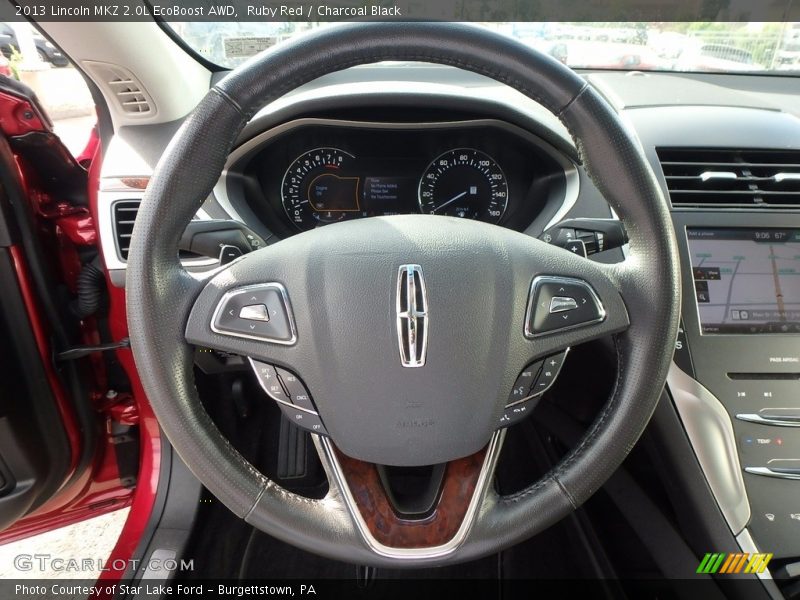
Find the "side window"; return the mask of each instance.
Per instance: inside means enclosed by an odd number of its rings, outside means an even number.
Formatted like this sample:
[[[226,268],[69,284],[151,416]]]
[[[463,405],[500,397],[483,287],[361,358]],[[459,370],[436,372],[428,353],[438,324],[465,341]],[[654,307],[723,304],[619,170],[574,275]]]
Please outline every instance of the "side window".
[[[0,23],[0,75],[13,78],[29,86],[35,93],[53,123],[54,130],[74,156],[81,157],[90,142],[92,132],[97,120],[92,96],[82,76],[61,51],[30,24],[25,22]]]

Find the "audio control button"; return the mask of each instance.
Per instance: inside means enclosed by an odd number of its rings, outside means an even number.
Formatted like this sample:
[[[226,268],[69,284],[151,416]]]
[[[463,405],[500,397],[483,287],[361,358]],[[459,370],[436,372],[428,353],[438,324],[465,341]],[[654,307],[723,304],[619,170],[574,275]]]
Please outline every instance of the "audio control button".
[[[520,374],[515,382],[509,395],[507,406],[511,406],[524,400],[532,395],[532,389],[543,361],[538,361],[525,368]]]
[[[540,395],[547,391],[554,383],[560,371],[566,356],[567,350],[549,357],[542,362],[542,367],[534,384],[531,390],[531,395]]]

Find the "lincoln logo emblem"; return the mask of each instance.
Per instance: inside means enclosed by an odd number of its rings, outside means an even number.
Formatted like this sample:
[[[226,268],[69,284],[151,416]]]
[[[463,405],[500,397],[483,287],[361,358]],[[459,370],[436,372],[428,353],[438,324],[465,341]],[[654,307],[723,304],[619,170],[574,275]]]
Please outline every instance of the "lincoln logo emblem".
[[[404,367],[423,367],[426,359],[429,322],[427,293],[421,265],[410,264],[401,266],[398,271],[396,301],[397,327],[397,332],[401,362]]]

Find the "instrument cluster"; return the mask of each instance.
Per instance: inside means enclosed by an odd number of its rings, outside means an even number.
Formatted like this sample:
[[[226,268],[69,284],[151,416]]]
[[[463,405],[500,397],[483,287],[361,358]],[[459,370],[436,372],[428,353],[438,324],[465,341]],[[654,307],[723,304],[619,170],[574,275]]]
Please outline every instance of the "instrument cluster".
[[[567,184],[564,159],[525,131],[500,121],[480,120],[434,123],[372,123],[301,118],[277,134],[271,132],[240,160],[244,191],[248,205],[269,229],[280,237],[351,219],[400,214],[430,214],[477,220],[521,230],[525,230],[540,213],[551,212],[564,202]]]
[[[360,158],[342,149],[322,146],[305,152],[293,161],[284,174],[281,189],[282,205],[289,220],[302,230],[352,218],[418,212],[467,218],[497,223],[504,214],[508,199],[508,185],[503,170],[491,156],[474,148],[451,149],[436,157],[419,176],[400,161],[380,160],[374,157]]]

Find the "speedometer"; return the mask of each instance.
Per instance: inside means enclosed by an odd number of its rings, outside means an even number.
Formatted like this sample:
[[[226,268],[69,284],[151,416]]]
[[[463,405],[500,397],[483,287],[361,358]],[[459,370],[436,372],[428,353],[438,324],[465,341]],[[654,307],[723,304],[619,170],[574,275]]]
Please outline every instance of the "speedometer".
[[[497,223],[505,211],[508,199],[508,186],[504,173],[495,160],[485,153],[472,148],[458,148],[446,152],[437,157],[428,167],[423,174],[419,185],[419,204],[421,212],[429,214],[446,215],[479,220],[491,223]]]
[[[360,212],[360,178],[350,172],[355,156],[337,148],[324,147],[308,151],[294,160],[285,173],[282,184],[282,200],[285,212],[291,221],[302,230],[312,229],[317,226],[342,220]]]

